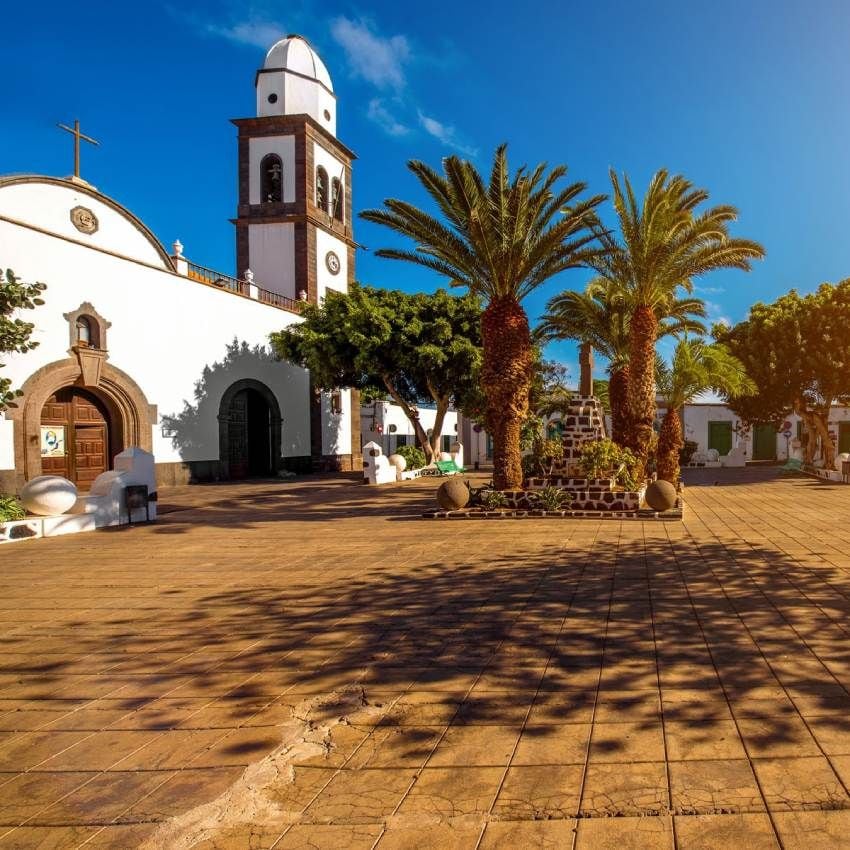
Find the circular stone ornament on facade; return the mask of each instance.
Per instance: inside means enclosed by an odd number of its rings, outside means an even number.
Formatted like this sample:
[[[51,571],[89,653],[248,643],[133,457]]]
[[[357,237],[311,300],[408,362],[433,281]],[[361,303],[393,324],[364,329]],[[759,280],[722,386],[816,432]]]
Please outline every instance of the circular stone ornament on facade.
[[[325,258],[326,267],[331,274],[336,275],[340,272],[341,266],[340,259],[334,251],[328,251]]]
[[[437,491],[436,495],[438,504],[445,510],[458,510],[466,506],[470,497],[470,491],[465,482],[455,477],[441,484]]]
[[[93,211],[88,208],[81,206],[76,206],[70,210],[70,219],[75,228],[79,231],[87,235],[91,235],[98,231],[99,225],[99,221]]]
[[[64,514],[72,508],[76,502],[78,497],[76,484],[61,476],[51,475],[42,475],[31,479],[21,488],[20,499],[23,506],[29,513],[41,516],[52,516]]]
[[[664,511],[672,509],[675,506],[677,495],[676,487],[670,482],[660,479],[650,483],[646,490],[645,497],[646,503],[655,511]]]

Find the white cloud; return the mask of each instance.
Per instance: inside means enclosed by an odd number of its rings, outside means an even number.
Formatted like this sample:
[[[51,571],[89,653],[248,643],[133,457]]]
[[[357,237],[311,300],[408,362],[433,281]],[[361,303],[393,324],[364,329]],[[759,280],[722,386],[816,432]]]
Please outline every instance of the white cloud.
[[[419,109],[418,114],[420,124],[426,132],[447,146],[451,147],[468,156],[473,157],[477,156],[478,150],[465,144],[458,138],[456,130],[453,126],[447,125],[432,117],[426,115]]]
[[[244,20],[227,25],[206,22],[199,27],[207,34],[217,36],[240,44],[258,47],[267,50],[286,34],[286,29],[279,23],[269,18],[262,16],[251,16]]]
[[[405,35],[395,35],[388,38],[381,36],[374,31],[369,23],[363,20],[356,21],[340,16],[331,21],[331,34],[334,39],[343,49],[353,72],[380,89],[393,89],[399,92],[405,88],[406,82],[404,67],[410,58],[410,47]]]
[[[389,111],[380,98],[373,98],[369,103],[367,114],[368,118],[380,126],[388,135],[397,137],[406,135],[410,133],[410,128],[396,119]]]
[[[723,306],[715,302],[706,300],[705,305],[709,329],[713,323],[719,323],[731,327],[733,323],[726,313]]]
[[[725,288],[720,286],[714,286],[694,285],[693,289],[695,293],[702,294],[720,294],[725,292]]]

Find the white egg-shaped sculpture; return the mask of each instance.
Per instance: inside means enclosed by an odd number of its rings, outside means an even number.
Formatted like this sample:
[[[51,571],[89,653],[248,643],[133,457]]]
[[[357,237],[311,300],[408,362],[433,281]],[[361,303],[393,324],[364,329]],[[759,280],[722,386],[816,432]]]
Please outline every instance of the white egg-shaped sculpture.
[[[397,454],[393,454],[389,456],[388,460],[391,465],[395,467],[397,471],[401,472],[405,471],[407,467],[407,463],[406,459],[401,455]]]
[[[440,457],[441,461],[450,461],[453,459],[451,453],[447,452],[441,452]]]
[[[74,483],[64,477],[53,475],[42,475],[29,480],[21,489],[20,500],[25,510],[32,514],[44,516],[51,516],[64,514],[72,508],[76,502],[78,497],[77,487]]]
[[[836,454],[834,467],[838,472],[842,472],[842,464],[846,461],[850,461],[850,453],[846,452]]]

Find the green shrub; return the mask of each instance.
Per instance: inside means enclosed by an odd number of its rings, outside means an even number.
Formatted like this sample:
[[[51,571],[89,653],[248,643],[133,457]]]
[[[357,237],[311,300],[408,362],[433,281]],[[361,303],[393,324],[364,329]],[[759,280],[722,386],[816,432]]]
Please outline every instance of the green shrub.
[[[522,457],[523,471],[526,478],[538,476],[551,475],[556,462],[562,460],[564,455],[563,444],[560,439],[551,438],[542,440],[536,440],[531,454]]]
[[[582,448],[579,464],[585,476],[589,478],[613,478],[616,483],[628,490],[634,491],[639,483],[636,479],[636,472],[639,465],[638,460],[630,450],[621,447],[610,440],[606,439],[585,444]]]
[[[418,469],[426,465],[426,457],[422,449],[413,445],[404,445],[398,447],[395,453],[405,458],[408,470]]]
[[[480,492],[478,496],[478,500],[482,507],[488,510],[493,510],[499,508],[507,507],[507,497],[500,491],[488,489]]]
[[[549,485],[539,490],[532,492],[535,508],[546,511],[559,511],[564,509],[568,505],[572,498],[570,494],[563,489]]]
[[[4,522],[23,519],[27,514],[17,497],[9,495],[0,495],[0,522]]]

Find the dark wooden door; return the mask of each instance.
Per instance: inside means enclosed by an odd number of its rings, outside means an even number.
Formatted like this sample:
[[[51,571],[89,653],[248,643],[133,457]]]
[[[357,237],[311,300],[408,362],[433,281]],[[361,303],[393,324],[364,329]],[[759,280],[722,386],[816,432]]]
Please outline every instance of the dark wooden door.
[[[753,460],[776,460],[776,452],[777,432],[775,427],[770,424],[764,424],[760,425],[755,425],[753,431]]]
[[[247,478],[249,473],[248,422],[248,395],[247,390],[241,390],[234,395],[230,406],[228,427],[229,461],[229,474],[231,479],[242,479]]]
[[[103,404],[92,394],[77,388],[63,388],[49,398],[43,407],[41,421],[42,427],[64,437],[64,452],[57,456],[42,456],[42,473],[47,474],[57,474],[74,481],[80,490],[88,490],[96,477],[110,467],[108,414]]]
[[[732,423],[727,421],[710,421],[708,424],[708,449],[717,449],[719,456],[724,456],[728,454],[732,447],[732,436],[733,430]]]

